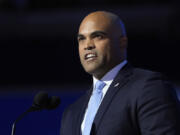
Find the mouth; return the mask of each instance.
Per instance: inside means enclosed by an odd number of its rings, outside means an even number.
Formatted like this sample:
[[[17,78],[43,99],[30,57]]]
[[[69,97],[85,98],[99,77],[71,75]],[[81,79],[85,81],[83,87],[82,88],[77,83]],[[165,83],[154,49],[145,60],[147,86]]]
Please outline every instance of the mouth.
[[[84,58],[86,61],[90,61],[96,59],[97,58],[97,54],[95,53],[87,53]]]

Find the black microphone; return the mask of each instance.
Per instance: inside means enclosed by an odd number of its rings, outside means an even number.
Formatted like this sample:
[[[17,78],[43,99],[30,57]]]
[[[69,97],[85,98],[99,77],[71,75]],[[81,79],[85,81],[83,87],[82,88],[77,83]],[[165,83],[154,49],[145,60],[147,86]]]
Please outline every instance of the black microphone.
[[[34,104],[30,107],[33,108],[34,111],[39,110],[45,109],[50,110],[55,109],[60,103],[60,98],[56,96],[48,97],[48,94],[45,92],[39,92],[34,98],[33,103]]]
[[[24,116],[30,112],[43,110],[44,109],[51,110],[57,108],[60,103],[60,98],[56,96],[48,97],[48,93],[44,92],[39,92],[39,93],[35,95],[32,106],[18,117],[15,121],[12,126],[12,131],[11,135],[15,135],[15,133],[16,123],[21,120]]]

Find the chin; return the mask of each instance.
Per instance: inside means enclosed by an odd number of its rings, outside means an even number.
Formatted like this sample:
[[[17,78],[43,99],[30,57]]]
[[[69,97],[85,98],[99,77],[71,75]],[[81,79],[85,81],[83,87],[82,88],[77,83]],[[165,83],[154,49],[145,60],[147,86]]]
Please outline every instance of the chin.
[[[96,70],[94,69],[85,69],[86,72],[92,75],[94,74]]]
[[[93,75],[101,73],[104,67],[104,63],[97,61],[96,61],[89,63],[85,62],[83,63],[82,61],[82,65],[85,71],[90,74]]]
[[[87,67],[85,68],[84,66],[85,71],[89,74],[95,76],[98,74],[100,74],[102,72],[102,68],[101,70],[100,66],[95,66],[93,67]]]
[[[97,73],[98,67],[94,66],[83,66],[85,71],[90,74],[92,74],[90,75],[94,74],[96,71]]]

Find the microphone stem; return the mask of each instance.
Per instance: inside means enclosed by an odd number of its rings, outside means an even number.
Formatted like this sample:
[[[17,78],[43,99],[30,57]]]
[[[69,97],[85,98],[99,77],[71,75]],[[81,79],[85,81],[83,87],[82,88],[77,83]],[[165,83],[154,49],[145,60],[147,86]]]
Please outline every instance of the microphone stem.
[[[15,121],[12,126],[12,130],[11,135],[15,135],[16,123],[21,120],[24,116],[30,112],[38,110],[41,110],[33,106],[31,107],[19,116]]]
[[[14,122],[12,126],[12,130],[11,135],[15,135],[16,123]]]

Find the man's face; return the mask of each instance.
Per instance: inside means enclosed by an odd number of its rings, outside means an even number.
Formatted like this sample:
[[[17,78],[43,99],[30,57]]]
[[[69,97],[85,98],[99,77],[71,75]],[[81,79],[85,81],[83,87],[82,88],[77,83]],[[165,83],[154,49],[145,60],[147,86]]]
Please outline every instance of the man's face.
[[[79,31],[78,37],[79,49],[79,54],[81,63],[86,72],[87,72],[93,75],[98,78],[100,78],[108,71],[112,68],[119,63],[120,57],[119,59],[120,48],[118,44],[120,43],[118,39],[114,36],[112,35],[117,34],[112,32],[114,32],[110,26],[110,22],[106,20],[102,21],[104,20],[97,18],[91,18],[83,21],[80,26]]]

